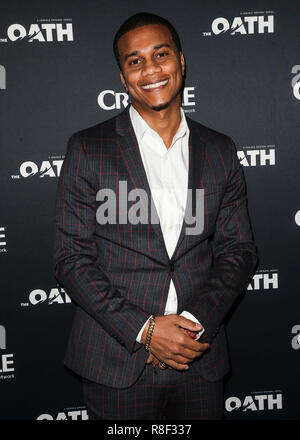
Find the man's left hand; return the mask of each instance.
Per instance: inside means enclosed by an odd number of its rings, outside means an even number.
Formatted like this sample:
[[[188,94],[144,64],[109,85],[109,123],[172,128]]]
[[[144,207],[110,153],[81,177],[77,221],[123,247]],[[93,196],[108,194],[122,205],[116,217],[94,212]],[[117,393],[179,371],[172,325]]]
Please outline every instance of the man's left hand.
[[[155,367],[158,366],[161,370],[165,369],[161,366],[160,360],[157,358],[151,353],[150,353],[148,358],[146,362],[146,364],[152,364],[154,368]]]
[[[146,362],[146,364],[151,364],[155,367],[157,366],[161,369],[163,370],[164,369],[161,365],[161,364],[158,358],[156,357],[151,353],[150,353],[148,358]],[[189,331],[185,329],[181,329],[184,331],[193,339],[196,339],[197,337],[198,332],[196,331]]]

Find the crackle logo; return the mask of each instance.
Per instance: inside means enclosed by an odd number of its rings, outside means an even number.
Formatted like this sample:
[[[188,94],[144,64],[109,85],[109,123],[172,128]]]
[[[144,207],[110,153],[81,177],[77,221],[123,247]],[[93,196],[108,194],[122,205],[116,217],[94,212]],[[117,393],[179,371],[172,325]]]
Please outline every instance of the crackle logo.
[[[89,420],[88,416],[87,411],[84,407],[78,407],[74,408],[66,408],[56,414],[52,414],[46,413],[42,414],[37,417],[37,420]]]
[[[15,23],[9,25],[6,32],[6,36],[0,37],[0,42],[39,42],[43,43],[48,42],[67,42],[74,41],[72,19],[38,19],[36,23],[26,24]]]
[[[7,347],[7,341],[6,328],[2,325],[0,325],[0,376],[0,380],[8,379],[12,379],[15,377],[14,354],[12,353],[2,353],[2,351],[6,351]]]
[[[294,97],[298,100],[300,100],[300,65],[294,65],[292,68],[291,73],[294,74],[293,79],[292,77],[291,84],[292,88]]]
[[[281,410],[283,406],[282,405],[282,394],[281,390],[271,391],[255,392],[248,395],[244,397],[240,397],[234,396],[227,398],[225,402],[225,407],[228,412],[239,411],[245,412],[250,411],[268,411]]]
[[[276,165],[275,149],[275,145],[261,145],[257,146],[248,146],[242,147],[237,151],[237,155],[239,159],[241,164],[245,167],[272,166]]]
[[[274,15],[273,11],[267,11],[265,12],[249,12],[241,13],[240,16],[230,17],[231,18],[220,17],[214,18],[211,23],[211,30],[202,33],[204,37],[213,36],[228,35],[232,36],[241,35],[267,34],[274,33]]]
[[[56,157],[51,157],[44,161],[39,162],[29,161],[22,162],[19,168],[19,174],[14,174],[10,176],[13,180],[25,178],[37,178],[35,177],[44,178],[56,178],[60,176],[60,173],[63,162],[62,156],[54,156]]]
[[[104,90],[99,93],[97,100],[98,104],[101,109],[109,111],[117,109],[126,108],[129,103],[129,95],[125,92],[117,92],[113,90]],[[195,87],[185,87],[183,91],[182,100],[182,105],[185,112],[186,113],[196,112],[194,108],[196,104],[195,99]]]
[[[20,304],[22,308],[23,307],[36,306],[44,304],[50,305],[57,304],[66,304],[71,303],[71,299],[64,290],[64,289],[60,287],[55,287],[57,288],[52,288],[48,291],[40,289],[35,289],[30,292],[28,297],[29,301],[27,302],[23,302]]]
[[[270,270],[258,270],[252,278],[247,288],[248,291],[259,291],[266,290],[271,291],[278,290],[278,270],[274,269]]]

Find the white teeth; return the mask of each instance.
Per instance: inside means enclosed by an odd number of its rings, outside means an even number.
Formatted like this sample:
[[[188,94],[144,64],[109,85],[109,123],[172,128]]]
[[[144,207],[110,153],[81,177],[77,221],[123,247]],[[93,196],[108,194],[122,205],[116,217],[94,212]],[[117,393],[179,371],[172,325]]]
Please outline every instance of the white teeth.
[[[160,86],[165,85],[168,83],[168,80],[163,80],[165,81],[158,82],[156,83],[143,86],[141,87],[144,89],[150,89],[155,88]]]

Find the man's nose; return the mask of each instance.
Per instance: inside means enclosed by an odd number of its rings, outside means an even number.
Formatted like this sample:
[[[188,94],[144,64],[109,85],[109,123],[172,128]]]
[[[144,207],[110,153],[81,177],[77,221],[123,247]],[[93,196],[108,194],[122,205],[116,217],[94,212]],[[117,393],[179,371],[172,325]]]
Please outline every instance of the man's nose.
[[[154,59],[150,58],[144,64],[142,74],[146,76],[146,75],[150,75],[152,74],[161,72],[161,67],[159,63]]]

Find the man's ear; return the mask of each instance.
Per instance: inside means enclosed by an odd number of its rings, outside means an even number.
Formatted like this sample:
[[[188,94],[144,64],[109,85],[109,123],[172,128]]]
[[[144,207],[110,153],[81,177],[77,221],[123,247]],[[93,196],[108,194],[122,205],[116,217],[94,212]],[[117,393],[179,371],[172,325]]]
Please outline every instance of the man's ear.
[[[184,77],[185,71],[185,61],[184,56],[182,52],[180,52],[180,61],[182,74]]]
[[[128,91],[125,79],[123,75],[122,71],[120,71],[120,78],[124,88],[125,88],[126,92],[128,92]]]

